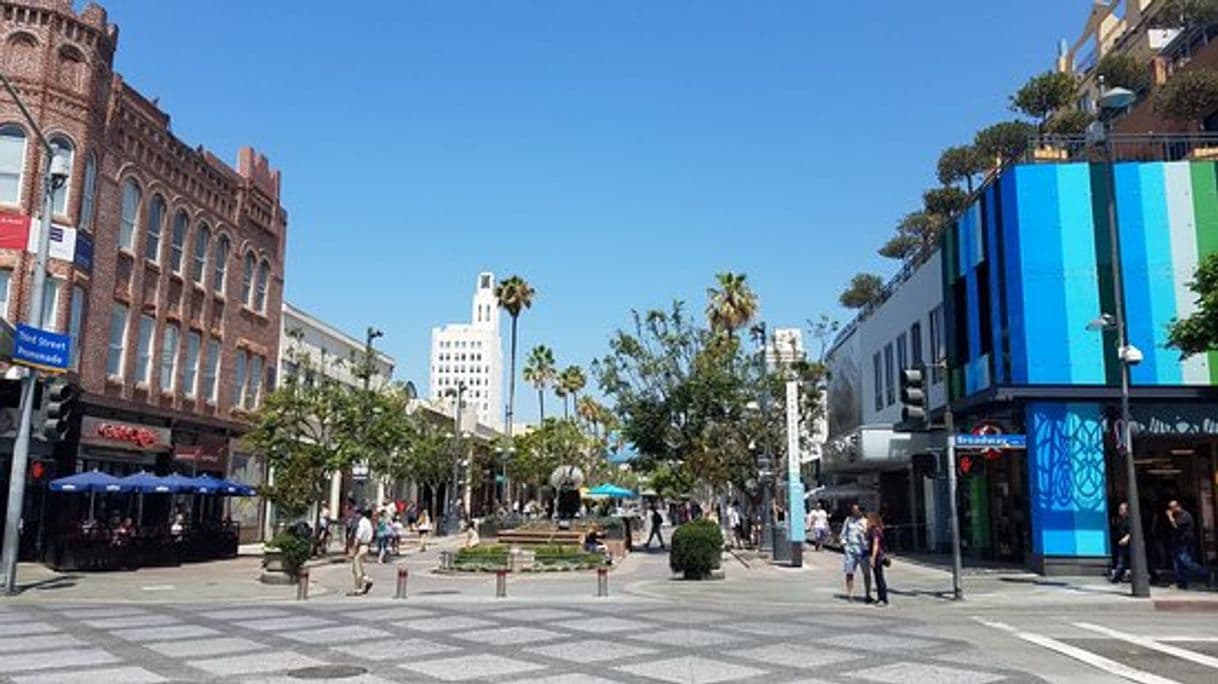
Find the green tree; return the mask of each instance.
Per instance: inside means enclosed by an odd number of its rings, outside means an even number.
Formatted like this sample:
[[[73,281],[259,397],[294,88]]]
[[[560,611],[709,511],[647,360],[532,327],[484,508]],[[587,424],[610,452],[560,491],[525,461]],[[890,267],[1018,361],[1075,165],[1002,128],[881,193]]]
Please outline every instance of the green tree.
[[[919,262],[929,255],[937,244],[948,222],[948,216],[927,210],[909,213],[901,219],[896,228],[896,234],[877,252],[882,256],[912,262]],[[928,192],[927,195],[937,208],[941,202],[945,208],[958,192],[964,198],[963,192],[955,188],[947,188]],[[866,288],[870,287],[870,283],[859,283]],[[851,282],[852,289],[856,281]]]
[[[1009,121],[995,124],[980,131],[976,134],[974,145],[978,152],[988,163],[1001,162],[1018,157],[1026,150],[1030,139],[1037,134],[1037,127],[1028,123],[1019,121]]]
[[[570,365],[558,373],[555,389],[556,393],[564,401],[564,417],[570,418],[568,397],[572,398],[570,404],[578,403],[579,394],[585,387],[587,383],[587,378],[582,368],[577,365]]]
[[[1011,108],[1037,121],[1039,129],[1043,127],[1053,113],[1071,104],[1074,99],[1078,84],[1073,74],[1051,71],[1031,77],[1011,98]]]
[[[968,206],[970,198],[969,194],[952,185],[925,191],[923,195],[924,211],[928,214],[936,216],[945,220],[953,218]]]
[[[1197,309],[1187,318],[1176,320],[1170,325],[1168,338],[1169,345],[1179,350],[1184,358],[1194,355],[1218,350],[1218,253],[1211,253],[1201,261],[1189,286],[1190,290],[1197,295]]]
[[[984,172],[988,167],[988,161],[971,145],[948,147],[941,155],[937,164],[937,179],[944,185],[955,185],[961,181],[965,181],[967,193],[972,194],[975,177]]]
[[[544,400],[545,389],[555,382],[556,378],[555,357],[552,349],[544,345],[538,345],[531,350],[524,369],[523,374],[525,381],[530,383],[538,392],[540,421],[545,422]]]
[[[1103,77],[1105,88],[1120,87],[1139,93],[1146,91],[1150,84],[1150,72],[1148,63],[1128,54],[1110,52],[1099,61],[1096,67],[1097,76]]]
[[[854,276],[848,286],[839,297],[840,304],[846,308],[857,309],[863,308],[878,301],[882,295],[884,281],[880,276],[869,273],[859,273]]]
[[[536,291],[518,275],[513,275],[497,284],[495,292],[499,307],[507,312],[511,318],[509,388],[509,396],[506,425],[507,436],[511,437],[513,428],[517,349],[517,336],[518,320],[521,313],[531,307]]]
[[[1051,135],[1073,136],[1085,133],[1087,129],[1095,120],[1091,114],[1077,109],[1072,109],[1061,113],[1046,124],[1044,128],[1044,132]]]
[[[1153,17],[1152,24],[1161,28],[1176,28],[1193,29],[1209,27],[1218,24],[1218,0],[1163,0],[1160,4],[1161,8]]]
[[[758,299],[747,283],[747,275],[742,273],[724,272],[716,275],[717,287],[707,288],[707,296],[706,315],[712,331],[725,335],[730,335],[747,325],[755,318],[758,308]]]
[[[1157,90],[1155,94],[1154,105],[1155,110],[1168,119],[1187,124],[1201,124],[1204,118],[1218,110],[1218,70],[1205,67],[1198,67],[1179,72]]]

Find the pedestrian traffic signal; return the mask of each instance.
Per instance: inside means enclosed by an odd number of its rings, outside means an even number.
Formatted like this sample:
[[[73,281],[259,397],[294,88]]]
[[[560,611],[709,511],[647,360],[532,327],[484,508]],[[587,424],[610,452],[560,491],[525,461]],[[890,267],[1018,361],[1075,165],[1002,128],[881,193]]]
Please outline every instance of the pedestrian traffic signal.
[[[35,459],[30,462],[28,474],[30,481],[34,483],[41,483],[48,482],[55,477],[55,461],[52,459]]]
[[[63,380],[57,379],[52,381],[45,387],[42,432],[48,440],[57,441],[66,437],[78,407],[78,394],[76,388],[71,384]]]
[[[902,422],[908,425],[919,425],[924,426],[927,418],[927,400],[924,381],[924,373],[922,369],[903,369],[900,374],[900,399],[902,406]]]

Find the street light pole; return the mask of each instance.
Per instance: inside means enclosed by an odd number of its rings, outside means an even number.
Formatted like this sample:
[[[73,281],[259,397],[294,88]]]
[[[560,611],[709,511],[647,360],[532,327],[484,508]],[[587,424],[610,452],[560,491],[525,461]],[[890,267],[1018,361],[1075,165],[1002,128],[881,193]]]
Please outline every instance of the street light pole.
[[[452,535],[458,533],[456,497],[459,475],[458,469],[462,454],[461,416],[463,409],[463,396],[466,390],[466,385],[464,381],[458,381],[457,387],[452,391],[456,396],[456,403],[454,417],[454,453],[449,494],[447,498],[446,529],[447,534]]]
[[[362,376],[363,401],[370,406],[371,379],[376,367],[374,359],[374,350],[373,343],[375,339],[383,337],[384,332],[372,326],[368,326],[366,330],[363,365],[359,371]],[[366,459],[360,466],[365,478],[357,484],[353,478],[353,485],[358,491],[357,501],[362,503],[366,496],[367,478],[372,475],[367,469],[368,463]],[[378,484],[377,490],[378,502],[378,506],[383,502],[379,499],[382,488]]]
[[[758,346],[760,355],[762,380],[762,390],[759,400],[762,428],[762,455],[759,461],[759,480],[762,491],[762,528],[761,549],[777,553],[774,541],[772,490],[774,478],[773,468],[774,464],[768,430],[769,406],[768,368],[766,355],[767,331],[765,322],[759,322],[750,330]]]
[[[19,546],[20,522],[23,511],[25,483],[30,447],[33,403],[38,377],[34,369],[27,369],[22,379],[19,423],[13,449],[3,542],[0,560],[4,574],[4,592],[9,595],[17,594],[16,575]],[[66,162],[55,154],[56,150],[48,141],[7,77],[0,73],[0,80],[37,137],[46,154],[46,161],[43,171],[43,197],[39,236],[33,271],[26,319],[31,327],[42,328],[42,302],[45,285],[52,219],[54,191],[67,182],[71,169],[60,167]]]
[[[1116,331],[1121,379],[1121,436],[1123,445],[1118,445],[1118,455],[1125,460],[1130,528],[1130,568],[1132,576],[1131,589],[1132,596],[1143,598],[1150,596],[1150,585],[1136,469],[1132,445],[1130,398],[1130,349],[1125,318],[1119,239],[1116,206],[1115,154],[1111,140],[1111,117],[1103,116],[1104,148],[1108,169],[1108,189],[1107,208],[1114,301],[1113,325]],[[1099,102],[1102,109],[1112,111],[1122,110],[1134,101],[1134,93],[1122,88],[1105,89],[1102,76],[1099,82],[1100,95]]]

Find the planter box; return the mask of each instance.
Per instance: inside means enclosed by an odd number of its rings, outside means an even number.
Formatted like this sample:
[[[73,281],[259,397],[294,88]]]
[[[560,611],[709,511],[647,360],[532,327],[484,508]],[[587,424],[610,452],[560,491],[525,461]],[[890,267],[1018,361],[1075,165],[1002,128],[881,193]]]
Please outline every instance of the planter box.
[[[1043,146],[1033,150],[1032,156],[1035,161],[1064,161],[1068,159],[1068,153],[1066,150],[1050,146]]]
[[[1199,147],[1193,149],[1189,156],[1190,160],[1196,160],[1211,161],[1218,160],[1218,147]]]

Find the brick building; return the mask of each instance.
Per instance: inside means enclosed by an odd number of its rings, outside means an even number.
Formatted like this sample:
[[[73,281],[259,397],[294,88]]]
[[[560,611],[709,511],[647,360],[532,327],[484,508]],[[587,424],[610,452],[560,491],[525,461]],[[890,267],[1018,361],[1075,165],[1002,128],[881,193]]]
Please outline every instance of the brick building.
[[[59,472],[96,468],[122,475],[143,469],[166,472],[210,472],[256,484],[263,468],[237,445],[248,414],[273,386],[278,353],[287,216],[280,202],[280,173],[252,148],[241,149],[235,170],[201,146],[192,147],[172,134],[169,116],[112,70],[119,33],[100,6],[91,3],[77,14],[70,0],[0,0],[0,68],[10,78],[52,144],[71,157],[71,181],[54,195],[51,274],[44,303],[45,327],[68,333],[74,342],[69,378],[81,387],[83,418],[65,441],[53,446]],[[25,319],[33,254],[23,246],[38,229],[44,153],[8,95],[0,98],[0,312],[12,323]],[[257,505],[234,500],[224,513],[243,523],[243,538],[258,533]],[[11,453],[11,429],[0,444],[6,455]],[[114,438],[138,430],[140,440]],[[32,495],[26,507],[39,505]]]

